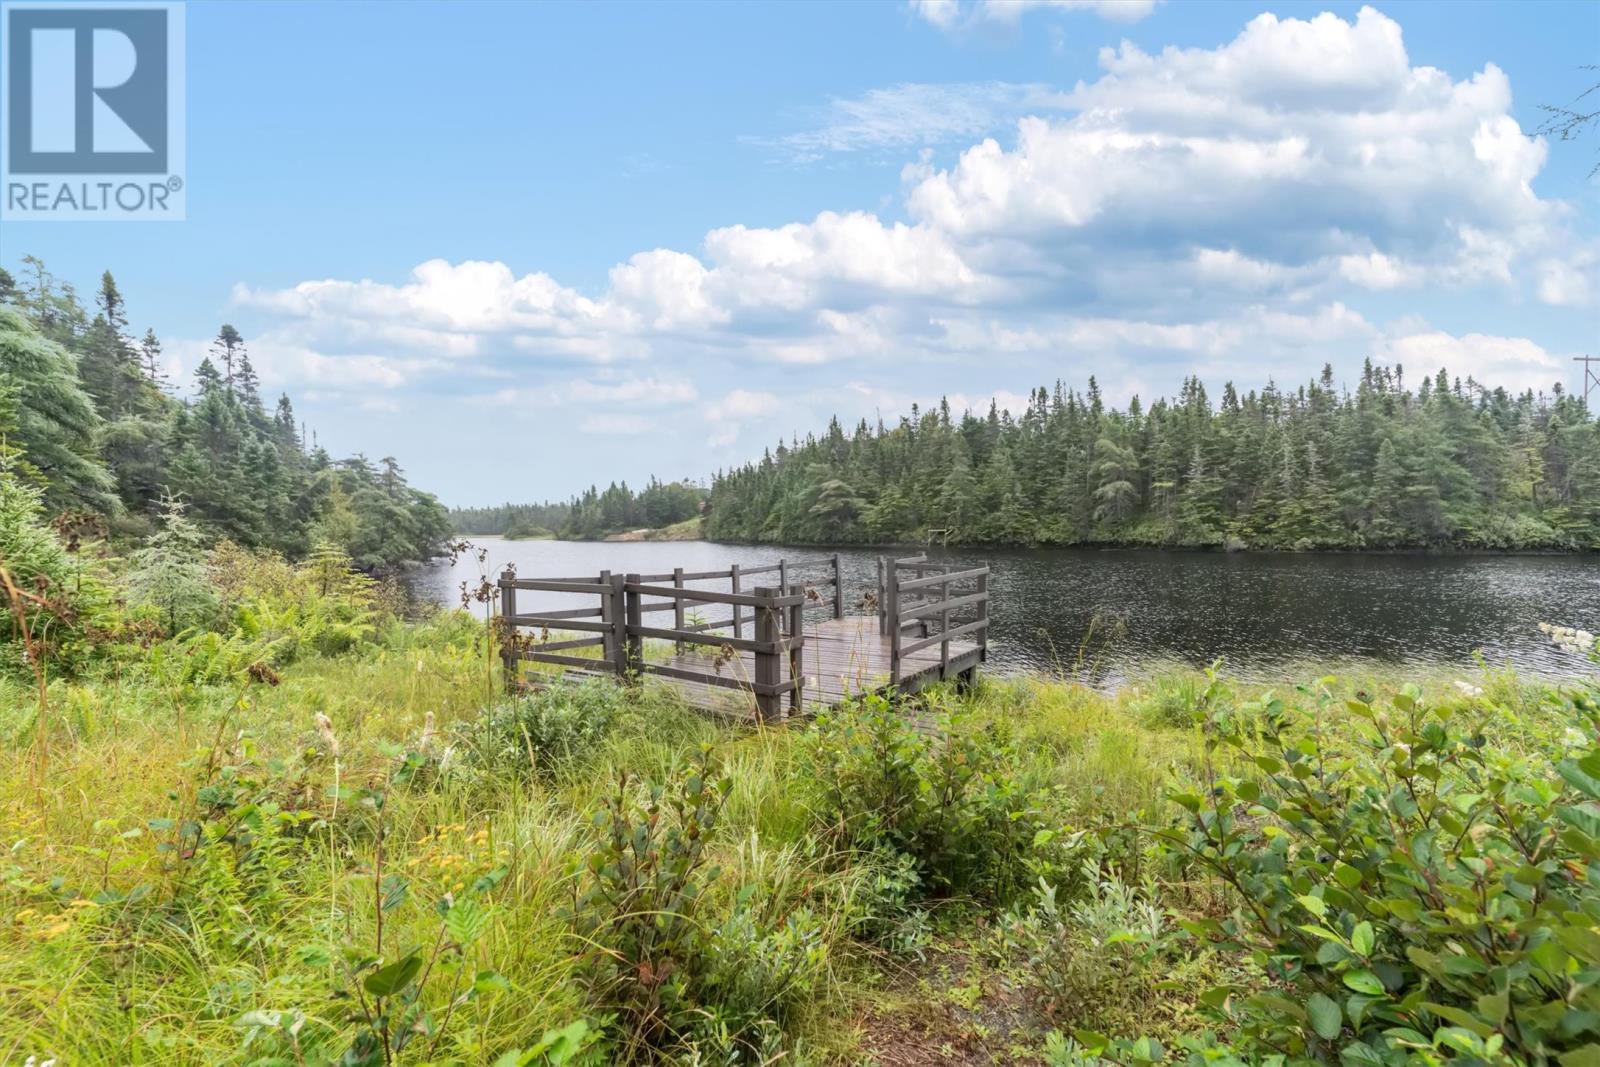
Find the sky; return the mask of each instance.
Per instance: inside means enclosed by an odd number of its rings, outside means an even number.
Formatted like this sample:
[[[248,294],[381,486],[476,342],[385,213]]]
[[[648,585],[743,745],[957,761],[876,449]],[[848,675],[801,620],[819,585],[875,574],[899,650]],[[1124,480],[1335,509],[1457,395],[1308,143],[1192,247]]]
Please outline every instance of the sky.
[[[1594,80],[1579,67],[1600,61],[1600,3],[1162,3],[1145,0],[935,1],[831,4],[189,3],[187,10],[187,220],[179,223],[0,222],[0,264],[31,254],[87,294],[112,269],[139,333],[153,326],[185,381],[224,321],[241,330],[267,389],[284,392],[330,452],[396,456],[414,483],[453,505],[565,498],[596,482],[707,477],[789,437],[950,399],[955,409],[1017,408],[1032,387],[1096,379],[1111,401],[1172,395],[1193,374],[1211,389],[1299,385],[1331,362],[1340,381],[1354,381],[1365,359],[1404,365],[1408,381],[1439,369],[1518,390],[1581,382],[1573,355],[1600,351],[1600,135],[1569,142],[1538,136],[1543,104],[1567,104]]]

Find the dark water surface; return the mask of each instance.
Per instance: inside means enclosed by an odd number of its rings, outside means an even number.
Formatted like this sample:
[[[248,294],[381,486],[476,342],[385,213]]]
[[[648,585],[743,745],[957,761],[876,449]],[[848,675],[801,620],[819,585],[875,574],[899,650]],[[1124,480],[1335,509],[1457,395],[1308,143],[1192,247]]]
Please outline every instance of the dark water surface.
[[[1600,619],[1600,558],[1593,556],[1462,556],[1214,553],[1061,549],[934,549],[929,557],[961,564],[987,562],[992,566],[990,668],[1012,672],[1071,669],[1082,657],[1106,685],[1177,665],[1199,666],[1224,656],[1231,675],[1264,680],[1375,668],[1387,672],[1472,672],[1479,651],[1493,667],[1510,663],[1525,675],[1566,679],[1593,667],[1557,649],[1535,628],[1542,620],[1597,630]],[[512,562],[523,577],[566,577],[600,572],[703,570],[824,556],[827,550],[689,542],[619,543],[516,541],[481,536],[473,541],[488,550],[490,575]],[[454,606],[462,580],[478,581],[478,563],[469,557],[454,564],[437,563],[412,571],[411,586],[417,596]],[[874,585],[876,550],[842,550],[849,612]],[[576,607],[576,601],[524,592],[533,607]]]

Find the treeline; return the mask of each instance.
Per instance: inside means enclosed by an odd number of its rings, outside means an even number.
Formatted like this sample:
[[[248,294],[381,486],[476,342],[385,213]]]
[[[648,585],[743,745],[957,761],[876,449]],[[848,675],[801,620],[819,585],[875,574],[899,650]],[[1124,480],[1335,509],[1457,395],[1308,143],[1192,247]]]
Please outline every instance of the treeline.
[[[89,313],[70,284],[57,281],[37,258],[26,257],[21,280],[0,268],[0,436],[6,443],[6,466],[41,489],[50,512],[104,515],[113,536],[136,540],[150,534],[167,498],[180,500],[188,517],[212,535],[301,558],[319,543],[344,550],[361,568],[378,569],[432,556],[451,531],[446,510],[432,495],[409,486],[398,463],[388,456],[374,464],[362,455],[337,460],[315,444],[308,446],[287,394],[268,409],[243,336],[225,324],[196,371],[191,391],[166,380],[161,342],[152,329],[135,338],[126,304],[110,271],[103,274]]]
[[[834,419],[824,436],[779,446],[753,463],[715,477],[704,532],[713,539],[796,542],[894,542],[947,537],[951,543],[1261,547],[1275,549],[1341,549],[1428,546],[1575,550],[1600,548],[1600,427],[1579,399],[1555,387],[1552,396],[1514,395],[1439,373],[1409,386],[1401,367],[1374,366],[1369,361],[1354,392],[1336,387],[1331,367],[1302,388],[1286,392],[1273,385],[1241,396],[1229,383],[1216,407],[1198,379],[1187,379],[1177,399],[1108,408],[1093,377],[1083,395],[1062,385],[1035,391],[1023,412],[952,415],[947,402],[926,413],[915,408],[893,428],[862,422],[849,434]]]
[[[569,540],[588,540],[635,529],[666,527],[700,515],[704,489],[685,482],[664,483],[652,477],[645,489],[635,494],[625,482],[611,484],[604,490],[592,487],[568,503],[514,504],[454,509],[449,513],[455,531],[460,534],[490,534],[514,537],[553,536]]]

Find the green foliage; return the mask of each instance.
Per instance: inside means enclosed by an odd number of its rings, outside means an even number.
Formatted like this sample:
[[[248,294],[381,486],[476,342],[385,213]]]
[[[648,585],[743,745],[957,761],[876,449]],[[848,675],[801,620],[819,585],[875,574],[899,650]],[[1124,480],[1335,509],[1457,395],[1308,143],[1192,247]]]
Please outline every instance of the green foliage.
[[[1202,997],[1243,1057],[1282,1056],[1290,1063],[1338,1060],[1347,1065],[1458,1062],[1585,1063],[1600,1053],[1600,898],[1592,887],[1600,872],[1600,707],[1591,696],[1576,696],[1567,733],[1540,737],[1526,756],[1495,743],[1495,708],[1431,705],[1409,685],[1386,707],[1363,695],[1337,707],[1327,696],[1311,721],[1297,721],[1272,697],[1242,709],[1213,711],[1207,726],[1209,747],[1234,752],[1241,774],[1213,774],[1203,793],[1180,793],[1173,798],[1188,815],[1187,826],[1161,836],[1228,884],[1236,894],[1233,914],[1186,924],[1198,937],[1248,955],[1262,978],[1251,988],[1221,986]]]
[[[17,472],[44,487],[49,509],[88,509],[111,518],[115,532],[141,537],[160,514],[168,496],[184,500],[188,518],[207,534],[300,557],[319,541],[331,541],[368,571],[433,557],[449,533],[448,513],[433,496],[408,487],[397,461],[386,456],[375,468],[363,455],[336,461],[320,448],[307,446],[288,396],[266,411],[243,336],[233,326],[222,326],[211,354],[198,368],[192,397],[171,396],[163,376],[160,342],[151,330],[137,343],[130,334],[127,308],[109,271],[102,276],[95,300],[98,312],[91,320],[70,286],[58,284],[38,260],[28,258],[29,272],[0,309],[0,437],[19,452]]]
[[[878,855],[906,855],[914,862],[919,882],[929,893],[970,895],[993,901],[1007,901],[1027,884],[1038,864],[1049,864],[1059,847],[1045,814],[1046,795],[1030,781],[1014,742],[997,723],[978,724],[959,714],[925,711],[925,722],[917,724],[914,709],[879,696],[871,696],[822,716],[810,738],[808,784],[816,793],[813,804],[818,821],[846,847]]]
[[[1409,388],[1399,369],[1367,364],[1354,391],[1337,387],[1330,367],[1315,381],[1289,393],[1272,386],[1241,396],[1229,382],[1216,406],[1197,379],[1186,380],[1176,398],[1108,410],[1092,377],[1084,395],[1062,385],[1033,391],[1023,411],[952,414],[948,404],[911,413],[890,427],[861,422],[849,433],[834,419],[822,435],[778,446],[757,462],[721,474],[711,486],[704,533],[712,539],[790,543],[923,542],[933,530],[950,542],[1225,546],[1304,550],[1436,545],[1496,549],[1593,549],[1600,546],[1600,427],[1581,400],[1555,387],[1552,397],[1487,388],[1440,373]]]
[[[579,935],[590,947],[586,975],[592,996],[603,1011],[615,1015],[622,1030],[622,1047],[628,1058],[641,1058],[675,1043],[694,1026],[695,992],[702,975],[702,929],[698,917],[706,890],[719,876],[705,849],[733,783],[725,777],[717,778],[709,750],[702,749],[695,761],[678,773],[668,785],[647,785],[641,802],[632,776],[623,772],[593,818],[603,837],[587,861],[588,883],[577,905],[576,923]]]
[[[9,445],[21,451],[21,467],[15,472],[46,486],[45,502],[54,509],[81,508],[102,509],[110,507],[112,479],[96,454],[95,436],[102,422],[89,396],[81,389],[72,355],[60,345],[46,338],[16,309],[0,305],[0,391],[9,394],[13,425],[0,427]]]
[[[466,724],[458,731],[466,757],[486,769],[515,775],[548,774],[570,764],[583,762],[598,753],[618,721],[627,694],[608,679],[592,679],[576,684],[556,684],[490,708],[479,722]]]
[[[31,671],[23,630],[44,664],[72,671],[85,665],[94,646],[106,639],[117,622],[109,591],[97,566],[81,553],[70,553],[56,531],[43,522],[43,492],[17,476],[9,458],[0,452],[0,565],[10,577],[20,599],[15,603],[0,587],[0,671]]]
[[[185,517],[182,502],[169,497],[164,503],[160,527],[144,546],[132,554],[127,580],[128,596],[131,605],[151,607],[169,635],[207,623],[214,617],[218,604],[207,575],[202,533]]]
[[[593,486],[568,503],[504,504],[496,506],[452,509],[448,518],[457,534],[485,534],[519,538],[550,537],[553,530],[562,537],[575,540],[598,539],[609,534],[643,528],[661,529],[699,516],[705,493],[701,487],[685,482],[663,483],[652,477],[644,490],[634,493],[625,482],[611,484],[604,492]]]

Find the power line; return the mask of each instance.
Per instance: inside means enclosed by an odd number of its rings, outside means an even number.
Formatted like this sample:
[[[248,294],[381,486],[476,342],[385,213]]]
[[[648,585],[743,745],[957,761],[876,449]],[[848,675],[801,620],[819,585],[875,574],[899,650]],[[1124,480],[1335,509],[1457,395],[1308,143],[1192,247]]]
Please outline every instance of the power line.
[[[1580,362],[1584,364],[1584,376],[1583,393],[1586,406],[1592,391],[1600,388],[1600,372],[1596,371],[1595,367],[1600,365],[1600,357],[1586,355],[1579,357],[1573,357],[1575,362]]]

